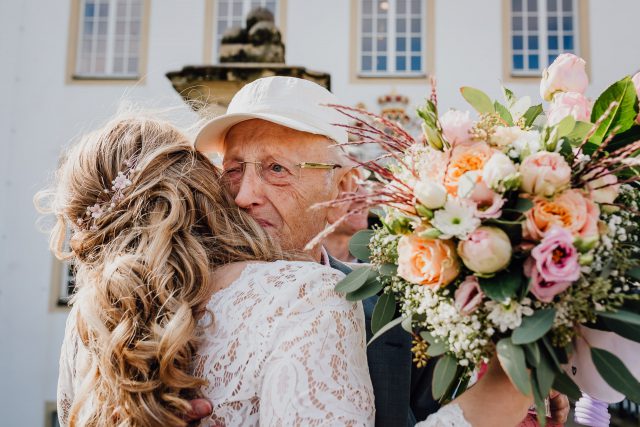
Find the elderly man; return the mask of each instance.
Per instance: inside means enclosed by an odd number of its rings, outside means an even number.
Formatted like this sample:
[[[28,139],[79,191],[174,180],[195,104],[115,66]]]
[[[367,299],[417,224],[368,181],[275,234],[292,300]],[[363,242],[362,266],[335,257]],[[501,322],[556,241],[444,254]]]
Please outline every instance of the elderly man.
[[[336,143],[347,142],[345,129],[332,125],[345,121],[341,115],[325,105],[340,103],[335,96],[317,84],[304,80],[285,77],[270,77],[257,80],[241,89],[230,103],[227,114],[213,120],[204,127],[196,140],[196,149],[206,153],[217,152],[223,155],[224,180],[239,207],[247,211],[286,250],[302,252],[309,241],[344,214],[344,206],[311,208],[321,202],[330,201],[357,190],[356,178],[357,173]],[[412,425],[437,409],[438,405],[431,397],[431,368],[417,369],[412,365],[411,336],[398,327],[389,331],[367,348],[367,353],[370,373],[375,395],[376,426],[401,426]],[[313,259],[347,273],[349,268],[330,256],[320,244],[306,252]],[[371,338],[370,320],[377,297],[373,297],[363,301],[368,338]],[[207,405],[197,400],[193,406],[197,416],[206,415]]]

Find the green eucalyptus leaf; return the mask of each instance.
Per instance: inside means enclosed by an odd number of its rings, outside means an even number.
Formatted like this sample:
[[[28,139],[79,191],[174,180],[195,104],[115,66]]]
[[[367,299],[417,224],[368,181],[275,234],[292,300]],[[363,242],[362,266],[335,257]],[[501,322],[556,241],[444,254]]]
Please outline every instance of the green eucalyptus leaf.
[[[401,317],[398,317],[385,325],[377,331],[377,333],[371,338],[367,344],[367,346],[368,346],[376,340],[382,335],[386,332],[398,325],[402,323],[405,318]]]
[[[510,299],[515,300],[522,286],[526,286],[525,278],[522,273],[522,268],[518,262],[514,262],[510,267],[510,270],[505,270],[498,273],[490,278],[479,278],[479,283],[482,290],[486,296],[495,301],[503,303]]]
[[[445,355],[438,360],[434,369],[432,384],[432,396],[437,400],[442,397],[455,379],[457,371],[457,361],[452,355]]]
[[[349,301],[360,301],[375,295],[381,291],[384,287],[383,283],[378,280],[377,272],[370,270],[369,276],[363,285],[356,290],[347,293],[345,298]]]
[[[534,403],[535,405],[538,424],[541,427],[546,427],[546,411],[545,398],[546,394],[542,391],[540,386],[536,378],[532,377],[531,385],[533,390]]]
[[[513,344],[510,338],[503,338],[498,342],[496,347],[498,358],[503,369],[511,381],[522,394],[527,395],[531,395],[531,387],[529,375],[526,368],[525,357],[523,347]]]
[[[371,318],[371,332],[374,334],[393,319],[396,309],[396,303],[395,296],[391,293],[384,294],[379,297],[374,308]]]
[[[539,387],[539,389],[543,396],[547,396],[553,385],[556,376],[556,372],[553,366],[551,361],[545,357],[541,357],[540,362],[536,368],[535,371],[536,380]]]
[[[636,342],[640,342],[640,314],[639,314],[624,310],[619,310],[615,312],[604,312],[598,313],[599,318],[601,318],[604,324],[613,332],[625,338],[632,340]]]
[[[495,101],[494,104],[494,108],[495,110],[500,116],[509,126],[513,126],[513,118],[509,110],[503,105],[497,101]]]
[[[554,389],[574,400],[579,400],[582,394],[579,388],[572,379],[568,376],[562,371],[556,373],[553,383],[553,389]]]
[[[596,144],[600,144],[609,134],[614,128],[618,128],[616,133],[622,133],[632,127],[638,114],[638,103],[634,85],[629,75],[608,87],[596,100],[592,110],[591,118],[591,122],[595,123],[606,111],[613,102],[617,103],[608,117],[604,119],[594,134],[589,140]]]
[[[616,356],[608,351],[602,349],[591,347],[591,355],[593,362],[602,378],[613,388],[626,396],[630,400],[640,404],[640,383],[628,369],[622,361]]]
[[[439,356],[445,353],[445,352],[447,348],[446,344],[442,341],[440,340],[428,346],[426,354],[432,357]]]
[[[532,106],[524,113],[522,117],[524,117],[525,121],[525,126],[528,127],[532,125],[537,117],[541,114],[543,113],[543,109],[542,104],[539,104]]]
[[[430,345],[432,345],[435,343],[436,339],[427,331],[423,331],[418,335]]]
[[[459,90],[466,101],[477,111],[481,114],[490,113],[496,112],[494,106],[489,96],[481,90],[470,87],[463,87]]]
[[[371,271],[369,268],[363,267],[354,270],[350,273],[335,286],[335,289],[337,292],[344,293],[352,292],[357,290],[364,285],[368,278]]]
[[[555,317],[556,311],[554,308],[549,308],[536,311],[532,316],[523,317],[521,325],[513,331],[512,338],[513,343],[517,345],[532,343],[545,335],[552,328]]]
[[[541,359],[540,350],[537,343],[529,343],[523,346],[523,350],[524,348],[527,363],[531,367],[537,367],[539,364]]]
[[[353,256],[362,261],[367,261],[368,263],[371,254],[369,247],[370,241],[374,233],[373,230],[361,230],[354,234],[349,243],[349,250]]]
[[[544,357],[545,353],[549,358],[549,359],[553,364],[556,370],[561,370],[562,368],[561,364],[556,355],[555,350],[551,343],[549,342],[548,337],[543,337],[541,341],[544,347],[544,350],[542,356]]]
[[[393,264],[384,264],[380,267],[379,271],[381,275],[386,276],[395,276],[397,273],[397,265]]]
[[[413,318],[414,317],[410,316],[404,318],[401,324],[402,329],[411,334],[413,333]]]

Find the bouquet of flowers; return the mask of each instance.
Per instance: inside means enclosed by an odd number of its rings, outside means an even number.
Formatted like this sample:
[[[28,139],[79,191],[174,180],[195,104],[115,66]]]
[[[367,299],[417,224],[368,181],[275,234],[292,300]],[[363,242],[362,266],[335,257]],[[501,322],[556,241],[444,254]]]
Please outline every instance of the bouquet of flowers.
[[[503,87],[504,101],[493,101],[480,90],[464,86],[460,92],[477,114],[451,110],[439,116],[435,89],[417,113],[423,121],[423,138],[417,141],[397,124],[365,111],[337,105],[333,106],[358,124],[344,125],[355,139],[350,144],[378,143],[386,154],[361,165],[372,172],[379,184],[372,192],[343,200],[363,202],[363,208],[381,207],[382,227],[357,233],[350,243],[352,254],[371,265],[355,270],[335,287],[353,301],[380,294],[372,319],[373,339],[398,324],[414,336],[414,362],[423,367],[428,357],[440,356],[434,371],[433,397],[447,400],[464,390],[473,371],[495,354],[512,382],[523,394],[533,394],[541,424],[544,420],[544,399],[553,388],[577,399],[582,390],[610,403],[626,396],[640,403],[640,366],[633,352],[640,351],[640,184],[639,169],[640,136],[638,96],[640,75],[619,80],[592,102],[584,96],[588,83],[583,59],[564,53],[545,71],[541,83],[541,96],[550,103],[545,112],[542,104],[533,105],[529,97],[517,98],[513,92]]]

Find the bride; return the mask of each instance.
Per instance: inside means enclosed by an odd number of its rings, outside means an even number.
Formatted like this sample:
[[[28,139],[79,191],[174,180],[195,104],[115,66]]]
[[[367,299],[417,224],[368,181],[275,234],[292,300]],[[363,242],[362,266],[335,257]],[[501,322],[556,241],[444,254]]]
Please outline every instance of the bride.
[[[61,352],[58,388],[58,413],[61,426],[129,426],[188,425],[184,415],[190,410],[189,400],[205,398],[213,403],[213,414],[201,423],[210,426],[281,425],[374,425],[374,397],[366,362],[364,316],[360,303],[350,303],[332,289],[344,274],[305,259],[298,254],[283,253],[248,215],[238,209],[219,183],[220,173],[210,161],[192,148],[190,141],[170,124],[140,115],[115,120],[88,136],[69,151],[57,172],[55,187],[38,194],[38,206],[57,217],[51,236],[51,248],[58,257],[74,262],[76,270],[76,290]],[[482,381],[420,425],[427,426],[514,426],[523,418],[532,400],[518,393],[495,362]],[[62,251],[67,238],[72,251]]]

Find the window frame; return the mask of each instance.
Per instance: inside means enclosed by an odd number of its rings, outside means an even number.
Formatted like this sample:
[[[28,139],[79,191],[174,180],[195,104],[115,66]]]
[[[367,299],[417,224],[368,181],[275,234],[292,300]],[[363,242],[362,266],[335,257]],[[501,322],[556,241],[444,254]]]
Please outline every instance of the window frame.
[[[204,43],[203,46],[203,59],[205,64],[219,64],[218,55],[219,57],[218,46],[218,0],[206,0],[205,5]],[[286,47],[286,27],[287,5],[287,0],[275,0],[276,6],[276,11],[274,14],[275,23],[281,34],[283,42]],[[251,9],[246,7],[250,4],[252,0],[243,0],[243,13],[244,17],[242,23],[244,27],[246,15]],[[265,2],[268,0],[259,0]]]
[[[351,0],[350,7],[350,74],[349,83],[354,84],[424,84],[429,83],[429,77],[434,66],[435,52],[435,0],[423,0],[422,20],[422,71],[418,73],[377,73],[373,74],[360,72],[361,52],[361,46],[362,4],[361,0]],[[395,35],[393,42],[395,44]]]
[[[363,0],[358,0],[357,33],[357,72],[359,77],[367,78],[371,77],[382,78],[406,78],[424,77],[426,73],[427,62],[425,28],[426,22],[424,9],[419,12],[420,18],[420,29],[419,36],[421,43],[420,55],[413,55],[411,54],[410,45],[410,41],[414,36],[413,32],[409,30],[405,32],[407,43],[407,49],[404,56],[410,58],[413,56],[419,56],[421,59],[421,70],[415,71],[411,70],[410,62],[406,65],[409,70],[401,71],[397,70],[396,58],[397,54],[396,46],[397,30],[396,32],[397,14],[397,0],[386,0],[389,5],[386,16],[387,21],[386,26],[387,30],[385,34],[387,41],[387,49],[386,54],[388,71],[379,71],[375,70],[376,66],[377,53],[376,40],[380,33],[373,31],[373,27],[378,25],[374,22],[380,19],[376,13],[372,13],[372,30],[371,34],[372,38],[372,71],[362,71],[362,41],[364,36],[362,26],[363,15],[362,4]],[[406,15],[409,21],[414,18],[414,12],[407,12]],[[376,4],[378,0],[370,0],[373,2],[372,7],[372,11],[376,9]],[[410,10],[412,0],[407,0],[407,9]],[[424,1],[420,2],[423,9],[427,7]]]
[[[68,46],[66,80],[66,84],[103,84],[107,83],[124,84],[132,82],[145,83],[147,67],[149,23],[151,0],[142,0],[142,11],[140,19],[140,43],[138,57],[138,71],[136,75],[113,75],[109,74],[99,75],[84,75],[76,72],[80,56],[79,48],[84,22],[84,12],[83,8],[85,0],[71,0],[70,5],[71,8],[70,15],[68,41]],[[112,31],[107,32],[112,35],[107,40],[107,52],[113,51],[110,47],[115,39],[115,28],[117,17],[108,19],[108,26],[112,27]],[[115,5],[118,0],[108,0]],[[112,53],[107,56],[114,57]]]
[[[512,43],[513,29],[512,0],[503,0],[503,80],[513,82],[532,81],[539,81],[543,71],[548,65],[548,34],[547,23],[548,16],[546,0],[538,0],[538,28],[539,48],[538,53],[540,64],[540,71],[522,70],[513,70],[513,56],[514,52]],[[573,0],[573,27],[574,47],[572,52],[586,60],[588,69],[589,67],[588,14],[588,2]],[[560,8],[562,0],[557,0]],[[525,48],[522,56],[527,56]],[[526,36],[523,33],[523,41]],[[523,4],[524,9],[527,4]],[[540,31],[541,27],[545,31]]]

